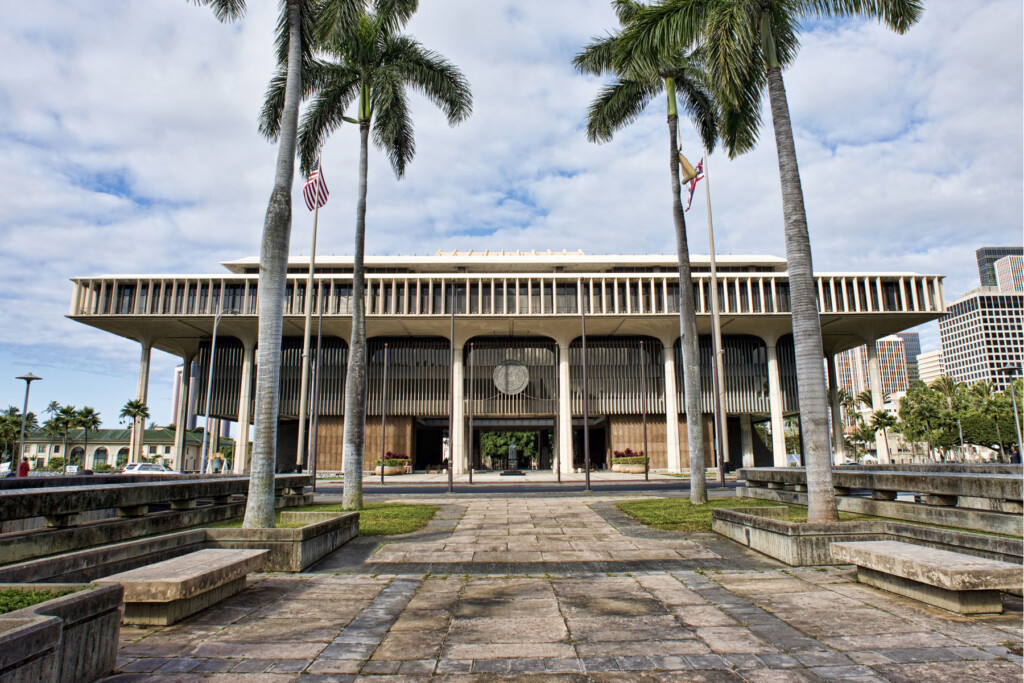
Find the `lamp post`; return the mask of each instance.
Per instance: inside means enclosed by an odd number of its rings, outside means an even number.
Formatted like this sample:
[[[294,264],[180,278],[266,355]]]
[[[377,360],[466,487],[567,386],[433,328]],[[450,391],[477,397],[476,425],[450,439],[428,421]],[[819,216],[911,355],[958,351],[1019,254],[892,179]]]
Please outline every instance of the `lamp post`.
[[[210,416],[210,407],[212,391],[212,383],[215,358],[217,329],[221,318],[224,313],[234,313],[234,309],[222,309],[217,312],[214,321],[211,344],[210,364],[209,365],[206,392],[204,432],[201,450],[201,461],[200,474],[205,474],[207,466],[207,449],[209,433]]]
[[[1015,366],[1006,366],[1000,370],[1009,377],[1009,382],[1008,387],[1010,390],[1017,440],[1018,457],[1024,455],[1024,450],[1022,450],[1022,431],[1015,397],[1015,393],[1013,384],[1015,375],[1019,372],[1020,368]]]
[[[22,415],[18,450],[12,459],[11,470],[17,474],[19,463],[23,453],[24,447],[24,438],[27,419],[27,408],[31,381],[43,379],[35,376],[30,372],[25,375],[15,378],[26,381],[26,388]]]

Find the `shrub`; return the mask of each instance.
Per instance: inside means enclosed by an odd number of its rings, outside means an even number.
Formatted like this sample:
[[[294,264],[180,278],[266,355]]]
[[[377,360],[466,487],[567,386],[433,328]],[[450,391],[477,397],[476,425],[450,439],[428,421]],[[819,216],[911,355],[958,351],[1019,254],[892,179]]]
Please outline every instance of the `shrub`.
[[[58,471],[63,470],[64,466],[64,459],[61,457],[51,457],[48,462],[47,469],[50,471]]]
[[[645,455],[643,451],[634,451],[627,447],[624,451],[613,451],[612,464],[631,465],[643,465],[646,461]]]
[[[409,465],[410,461],[409,456],[404,454],[389,451],[385,453],[384,464],[385,467],[405,467]]]

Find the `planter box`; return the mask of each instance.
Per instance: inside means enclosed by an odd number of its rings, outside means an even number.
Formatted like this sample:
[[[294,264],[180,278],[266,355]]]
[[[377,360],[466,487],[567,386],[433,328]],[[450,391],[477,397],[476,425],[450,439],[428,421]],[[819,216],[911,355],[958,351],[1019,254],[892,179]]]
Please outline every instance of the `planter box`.
[[[832,542],[891,540],[904,541],[928,547],[1010,562],[1020,563],[1024,554],[1022,539],[983,535],[962,531],[921,526],[892,521],[864,521],[810,524],[785,521],[788,511],[781,507],[752,507],[747,508],[715,509],[712,513],[712,530],[752,549],[781,561],[791,566],[815,566],[841,564],[832,556],[831,547]]]
[[[294,528],[254,529],[232,528],[206,529],[207,548],[265,549],[270,551],[263,571],[300,572],[358,535],[358,513],[314,512],[281,512],[282,519],[291,522],[306,522],[307,526]]]
[[[645,466],[642,464],[612,464],[612,471],[615,472],[642,474],[645,472]]]
[[[123,591],[120,586],[90,587],[85,589],[0,616],[0,681],[11,682],[89,683],[110,673],[115,666]],[[33,590],[83,588],[81,584],[0,584],[0,588],[18,588]]]
[[[384,466],[384,475],[395,475],[406,474],[406,466]],[[373,473],[379,476],[381,474],[381,470],[380,466],[377,466]]]

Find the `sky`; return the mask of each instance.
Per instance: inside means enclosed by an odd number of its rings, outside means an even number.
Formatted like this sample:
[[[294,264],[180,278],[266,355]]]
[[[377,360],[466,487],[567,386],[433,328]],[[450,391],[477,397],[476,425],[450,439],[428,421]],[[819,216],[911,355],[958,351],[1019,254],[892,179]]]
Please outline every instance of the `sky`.
[[[247,17],[232,25],[219,24],[209,10],[182,0],[41,0],[6,4],[0,24],[0,317],[0,388],[0,406],[22,405],[25,384],[14,378],[30,370],[44,379],[33,384],[30,409],[38,413],[50,402],[97,408],[106,427],[117,427],[119,410],[136,392],[140,345],[66,319],[74,277],[118,273],[187,274],[223,272],[219,262],[257,254],[277,149],[258,135],[256,119],[273,65],[272,47],[277,3],[250,0]],[[853,20],[805,24],[796,63],[785,73],[816,271],[905,271],[944,275],[947,302],[977,285],[976,247],[1022,244],[1022,81],[1022,7],[1019,0],[930,0],[921,22],[901,37],[872,22]],[[591,39],[617,26],[609,5],[595,0],[429,0],[409,24],[406,31],[462,68],[473,89],[474,114],[454,129],[428,101],[412,94],[417,154],[400,182],[380,153],[370,151],[367,254],[433,254],[439,249],[580,249],[593,254],[674,253],[669,183],[664,165],[666,128],[661,99],[610,143],[586,142],[584,113],[603,80],[574,74],[570,59]],[[718,150],[709,157],[717,252],[784,255],[780,190],[770,123],[755,150],[732,161]],[[332,135],[321,154],[331,202],[320,212],[319,254],[351,254],[357,184],[358,132],[349,125]],[[150,408],[154,422],[168,424],[175,357],[154,351],[150,381]],[[308,254],[312,219],[301,204],[302,178],[296,176],[291,254]],[[691,254],[707,253],[705,206],[700,192],[688,217]],[[701,156],[693,128],[683,123],[680,131],[691,160]],[[939,347],[937,324],[919,327],[925,351]]]

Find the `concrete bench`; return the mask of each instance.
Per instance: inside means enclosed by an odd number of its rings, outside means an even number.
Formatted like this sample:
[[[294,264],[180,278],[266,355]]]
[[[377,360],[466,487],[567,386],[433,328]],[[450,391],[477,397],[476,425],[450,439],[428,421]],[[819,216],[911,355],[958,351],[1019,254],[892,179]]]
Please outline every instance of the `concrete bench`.
[[[123,586],[125,608],[122,621],[127,624],[150,625],[170,625],[245,589],[247,573],[263,568],[268,550],[205,549],[168,560],[96,580],[96,584],[118,584]]]
[[[836,562],[852,564],[858,566],[858,579],[863,583],[960,614],[1002,613],[1003,609],[999,591],[1021,590],[1021,567],[1015,564],[895,541],[833,542],[830,549]]]

